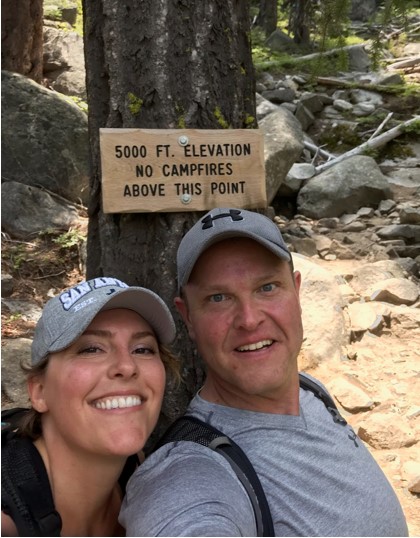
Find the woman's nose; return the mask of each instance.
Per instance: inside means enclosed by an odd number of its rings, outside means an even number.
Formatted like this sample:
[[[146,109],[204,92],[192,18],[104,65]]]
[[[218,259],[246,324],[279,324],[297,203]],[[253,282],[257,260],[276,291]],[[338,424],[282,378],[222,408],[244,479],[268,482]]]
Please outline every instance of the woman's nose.
[[[137,362],[132,354],[127,350],[118,349],[114,351],[109,371],[111,377],[119,377],[130,378],[134,377],[138,375],[138,366]]]

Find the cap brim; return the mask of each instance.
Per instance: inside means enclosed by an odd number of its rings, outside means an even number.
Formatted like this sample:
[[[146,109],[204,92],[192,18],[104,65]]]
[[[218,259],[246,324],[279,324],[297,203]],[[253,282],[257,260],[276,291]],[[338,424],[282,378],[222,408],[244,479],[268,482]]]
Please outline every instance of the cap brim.
[[[169,344],[174,340],[176,332],[174,322],[171,314],[165,303],[152,292],[144,288],[136,287],[138,288],[131,287],[120,291],[111,298],[100,310],[101,311],[119,308],[123,308],[135,311],[147,321],[155,332],[160,342],[164,344]]]

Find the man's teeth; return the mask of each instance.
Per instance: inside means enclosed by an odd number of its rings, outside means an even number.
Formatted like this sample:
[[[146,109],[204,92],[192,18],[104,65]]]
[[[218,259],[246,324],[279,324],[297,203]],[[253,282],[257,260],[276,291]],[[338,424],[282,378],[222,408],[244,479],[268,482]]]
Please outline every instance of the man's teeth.
[[[141,404],[141,399],[137,396],[130,396],[124,397],[120,396],[120,397],[107,398],[94,403],[94,407],[101,409],[107,410],[121,408],[127,408],[136,406]]]
[[[238,351],[252,351],[260,349],[264,347],[269,346],[273,343],[273,340],[270,340],[266,339],[268,340],[263,340],[259,342],[246,345],[238,347]]]

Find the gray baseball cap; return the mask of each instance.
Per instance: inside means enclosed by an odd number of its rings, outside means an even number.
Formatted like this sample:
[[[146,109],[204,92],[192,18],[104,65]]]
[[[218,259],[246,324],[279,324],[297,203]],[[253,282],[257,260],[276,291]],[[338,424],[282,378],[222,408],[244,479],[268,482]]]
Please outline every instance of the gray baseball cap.
[[[106,277],[102,277],[82,282],[48,301],[44,308],[35,330],[31,351],[32,365],[37,364],[50,353],[61,351],[68,347],[79,338],[100,311],[121,308],[133,310],[143,317],[150,325],[161,343],[167,344],[173,341],[175,337],[175,324],[172,316],[167,306],[159,296],[150,290],[140,287],[131,287],[116,278]]]
[[[291,255],[277,225],[267,217],[252,211],[228,208],[215,208],[210,211],[195,224],[184,236],[179,246],[177,255],[178,283],[179,290],[187,283],[194,266],[201,254],[212,245],[227,238],[242,237],[253,239],[265,247],[281,259],[290,262]]]

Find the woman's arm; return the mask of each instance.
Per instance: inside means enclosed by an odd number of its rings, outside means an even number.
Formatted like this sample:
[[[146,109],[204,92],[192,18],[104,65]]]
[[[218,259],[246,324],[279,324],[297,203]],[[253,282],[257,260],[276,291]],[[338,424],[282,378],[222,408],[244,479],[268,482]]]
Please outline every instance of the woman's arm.
[[[1,535],[5,537],[19,536],[18,535],[17,527],[11,517],[2,511],[1,514]]]

